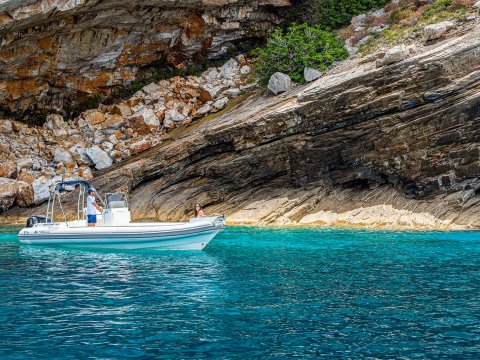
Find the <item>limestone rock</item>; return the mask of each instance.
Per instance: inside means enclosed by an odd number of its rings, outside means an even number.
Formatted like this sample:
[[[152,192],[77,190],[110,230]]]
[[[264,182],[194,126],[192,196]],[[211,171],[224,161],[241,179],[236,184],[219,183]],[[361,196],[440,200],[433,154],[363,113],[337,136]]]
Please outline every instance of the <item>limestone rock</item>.
[[[90,124],[93,125],[97,125],[101,123],[105,120],[105,114],[97,110],[88,110],[83,114],[83,118]]]
[[[31,184],[33,192],[34,197],[33,199],[33,203],[38,205],[45,201],[49,199],[51,187],[53,186],[53,182],[51,178],[48,178],[44,176],[41,176],[41,177],[37,179]]]
[[[234,1],[222,0],[193,2],[185,0],[175,1],[151,0],[147,2],[138,0],[124,1],[46,0],[16,1],[0,6],[0,30],[8,36],[8,41],[2,42],[2,57],[0,72],[6,76],[2,78],[2,95],[0,99],[0,108],[9,109],[20,114],[26,110],[60,108],[64,105],[73,105],[80,97],[95,100],[95,94],[111,95],[114,89],[131,84],[139,75],[140,71],[157,63],[180,67],[197,58],[200,52],[206,58],[218,58],[224,55],[229,44],[254,35],[261,37],[282,21],[279,8],[291,6],[290,0]],[[223,77],[236,76],[233,62],[220,69]],[[160,93],[156,92],[144,99],[149,102]]]
[[[404,45],[400,45],[390,49],[386,52],[384,57],[381,61],[381,66],[387,65],[395,63],[402,61],[406,59],[410,56],[411,52],[410,48]]]
[[[11,207],[14,203],[18,193],[19,187],[18,183],[16,180],[5,178],[0,178],[0,213],[5,211]]]
[[[212,107],[210,105],[206,104],[196,110],[194,113],[194,117],[198,117],[203,116],[207,114],[211,111]]]
[[[245,65],[240,68],[240,72],[243,76],[244,75],[250,74],[251,70],[250,66],[246,65]]]
[[[152,144],[150,141],[146,140],[141,140],[141,141],[131,144],[130,147],[132,155],[138,154],[151,148]]]
[[[274,93],[276,95],[280,93],[285,92],[291,89],[292,83],[292,82],[289,76],[280,72],[275,72],[270,78],[268,84],[268,89]]]
[[[429,41],[439,39],[445,36],[445,35],[450,29],[454,28],[455,24],[453,22],[449,21],[446,21],[435,24],[427,25],[423,30],[424,37],[426,41]]]
[[[129,106],[124,103],[121,103],[117,104],[113,107],[112,114],[116,115],[120,115],[120,116],[125,118],[130,116],[131,114],[132,116],[132,112]]]
[[[22,158],[17,161],[17,167],[20,171],[20,169],[25,169],[29,170],[32,169],[33,165],[33,159],[31,158]]]
[[[54,152],[54,160],[53,158],[54,163],[61,163],[74,162],[72,155],[67,151],[62,148],[56,148]]]
[[[479,1],[475,3],[473,7],[477,9],[480,9],[480,1]]]
[[[58,114],[51,114],[47,116],[46,121],[43,126],[46,129],[53,130],[64,129],[69,126],[68,125],[64,120],[62,116]]]
[[[86,153],[87,155],[95,165],[96,170],[102,170],[107,168],[111,166],[113,162],[113,161],[106,152],[99,147],[99,146],[96,145],[94,146],[86,149]]]
[[[15,178],[17,173],[17,169],[15,163],[12,161],[5,161],[7,162],[0,163],[0,178]]]
[[[34,194],[33,187],[29,184],[25,182],[21,181],[18,182],[19,187],[18,194],[16,200],[16,204],[21,207],[26,207],[30,206],[35,203],[34,202]]]
[[[322,75],[323,74],[319,71],[318,70],[307,67],[305,67],[304,70],[304,78],[306,82],[310,82],[315,80],[321,77]]]
[[[150,133],[155,132],[159,129],[160,123],[155,113],[152,109],[146,108],[142,108],[142,109],[133,114],[128,120],[131,127],[141,135],[145,135]]]
[[[219,99],[213,103],[213,107],[218,111],[223,109],[227,104],[228,102],[228,98],[224,97]]]

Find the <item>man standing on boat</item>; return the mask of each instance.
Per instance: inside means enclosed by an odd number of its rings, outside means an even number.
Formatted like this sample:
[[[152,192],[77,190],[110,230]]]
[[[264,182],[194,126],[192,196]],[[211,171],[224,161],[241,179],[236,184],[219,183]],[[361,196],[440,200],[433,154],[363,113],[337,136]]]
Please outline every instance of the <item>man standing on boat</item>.
[[[87,222],[89,227],[95,227],[97,210],[101,212],[103,208],[96,203],[95,194],[95,189],[91,188],[89,190],[88,188],[87,207]]]

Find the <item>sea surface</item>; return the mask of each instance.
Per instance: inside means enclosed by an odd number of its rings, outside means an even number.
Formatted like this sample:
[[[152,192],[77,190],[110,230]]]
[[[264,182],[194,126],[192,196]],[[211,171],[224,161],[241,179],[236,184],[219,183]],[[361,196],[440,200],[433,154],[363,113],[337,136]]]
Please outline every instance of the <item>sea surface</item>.
[[[202,252],[142,252],[79,250],[19,245],[11,229],[0,229],[0,359],[319,359],[480,359],[480,232],[392,232],[341,230],[238,228],[228,228]]]

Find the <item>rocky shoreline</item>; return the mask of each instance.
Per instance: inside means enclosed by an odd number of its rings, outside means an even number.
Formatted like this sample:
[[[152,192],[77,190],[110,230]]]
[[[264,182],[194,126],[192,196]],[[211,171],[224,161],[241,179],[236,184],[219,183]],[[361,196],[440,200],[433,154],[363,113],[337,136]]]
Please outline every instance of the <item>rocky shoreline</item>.
[[[95,173],[94,185],[105,192],[128,188],[134,220],[185,220],[190,217],[192,204],[198,202],[205,204],[206,213],[225,213],[231,224],[349,226],[414,229],[480,229],[480,186],[480,156],[478,152],[480,90],[480,27],[462,36],[446,40],[441,44],[393,63],[377,67],[375,63],[366,63],[344,71],[325,76],[308,85],[274,97],[267,96],[251,97],[216,117],[198,124],[193,131],[171,131],[172,139],[126,161]],[[41,212],[41,208],[23,208],[17,207],[2,214],[2,221]]]

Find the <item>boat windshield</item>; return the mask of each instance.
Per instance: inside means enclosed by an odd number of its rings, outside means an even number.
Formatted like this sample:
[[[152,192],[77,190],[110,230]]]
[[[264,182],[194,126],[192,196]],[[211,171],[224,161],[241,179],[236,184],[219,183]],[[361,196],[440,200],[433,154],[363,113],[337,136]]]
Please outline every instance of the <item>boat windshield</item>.
[[[110,194],[106,194],[106,202],[107,208],[113,209],[114,208],[123,208],[128,207],[128,205],[125,194],[121,193],[114,193]]]

